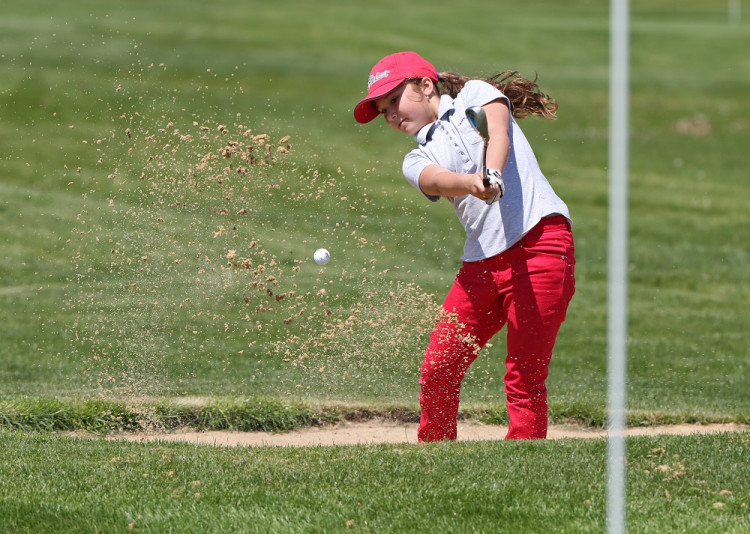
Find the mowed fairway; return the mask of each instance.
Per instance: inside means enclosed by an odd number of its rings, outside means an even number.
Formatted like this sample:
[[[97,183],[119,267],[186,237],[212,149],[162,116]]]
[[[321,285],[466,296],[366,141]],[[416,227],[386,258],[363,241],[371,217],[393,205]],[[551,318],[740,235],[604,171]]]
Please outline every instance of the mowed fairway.
[[[49,430],[113,430],[188,425],[211,429],[280,430],[334,420],[356,410],[417,415],[418,370],[434,313],[458,266],[463,234],[447,203],[429,204],[401,178],[401,158],[413,143],[381,123],[358,126],[350,115],[375,60],[395,50],[418,50],[441,69],[480,75],[511,68],[533,78],[560,103],[558,121],[522,121],[546,175],[572,211],[577,249],[577,292],[559,337],[548,380],[551,420],[602,426],[606,420],[608,11],[605,3],[536,1],[519,6],[480,2],[411,4],[388,1],[366,6],[342,2],[129,3],[112,5],[83,1],[69,4],[9,0],[0,19],[0,420],[5,459],[0,479],[0,518],[19,531],[59,530],[226,531],[601,531],[604,527],[604,445],[601,441],[380,446],[315,450],[224,450],[175,444],[117,444],[61,438]],[[750,146],[748,23],[729,21],[726,2],[633,2],[630,194],[630,294],[628,403],[630,424],[747,422],[750,409],[747,326],[750,242],[746,146]],[[742,532],[748,530],[747,432],[742,435],[631,439],[629,523],[634,531]],[[501,335],[480,356],[464,382],[461,409],[488,422],[504,422],[504,342]],[[94,481],[107,489],[96,500],[75,495]],[[331,250],[332,262],[321,268],[311,258],[319,246]],[[444,506],[461,493],[455,516]],[[388,513],[397,494],[404,506]]]

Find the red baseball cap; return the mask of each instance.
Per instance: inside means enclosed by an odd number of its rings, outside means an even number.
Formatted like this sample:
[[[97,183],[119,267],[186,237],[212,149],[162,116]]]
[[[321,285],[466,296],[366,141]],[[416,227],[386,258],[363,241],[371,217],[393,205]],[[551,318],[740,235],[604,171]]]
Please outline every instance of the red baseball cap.
[[[369,78],[367,96],[354,107],[354,116],[358,123],[368,123],[379,115],[373,101],[387,94],[396,88],[404,81],[411,78],[421,78],[428,77],[437,83],[439,74],[433,65],[416,53],[407,51],[397,53],[384,57],[372,68]]]

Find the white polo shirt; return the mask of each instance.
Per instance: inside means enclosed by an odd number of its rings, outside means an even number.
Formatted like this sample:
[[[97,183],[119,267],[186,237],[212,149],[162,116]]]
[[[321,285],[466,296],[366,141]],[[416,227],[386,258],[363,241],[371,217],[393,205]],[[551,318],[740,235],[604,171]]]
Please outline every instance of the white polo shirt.
[[[516,121],[511,117],[509,130],[511,149],[508,163],[502,171],[506,194],[497,202],[488,206],[484,201],[470,195],[458,197],[446,197],[452,204],[467,236],[462,259],[469,262],[482,260],[502,253],[519,240],[544,217],[554,214],[561,214],[570,220],[569,210],[564,202],[558,197],[541,171],[533,151]],[[483,155],[483,140],[464,115],[467,107],[484,105],[499,98],[509,100],[494,86],[479,80],[472,80],[467,82],[455,100],[446,94],[441,96],[437,121],[421,129],[414,137],[419,146],[406,155],[403,164],[403,172],[406,178],[415,188],[419,189],[419,176],[427,166],[435,164],[451,171],[463,174],[475,173],[481,171]],[[425,195],[433,202],[441,197]]]

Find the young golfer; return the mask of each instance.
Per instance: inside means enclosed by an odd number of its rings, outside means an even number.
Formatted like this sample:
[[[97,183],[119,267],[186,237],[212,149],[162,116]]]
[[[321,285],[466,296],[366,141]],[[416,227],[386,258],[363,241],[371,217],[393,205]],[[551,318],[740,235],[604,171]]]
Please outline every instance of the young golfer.
[[[553,347],[574,291],[574,246],[568,207],[555,193],[539,167],[535,156],[516,120],[531,115],[554,119],[557,105],[531,81],[507,71],[486,80],[470,79],[453,73],[438,73],[432,64],[414,52],[399,52],[383,58],[371,69],[366,97],[353,108],[356,121],[367,124],[381,114],[390,127],[415,138],[417,145],[404,159],[403,172],[408,182],[434,203],[443,197],[452,204],[466,234],[461,268],[443,304],[443,311],[433,331],[421,366],[420,387],[421,418],[418,433],[419,441],[456,440],[460,387],[466,372],[482,347],[507,325],[507,371],[504,378],[510,424],[506,439],[546,438],[548,417],[546,380]],[[483,166],[484,141],[465,115],[466,108],[479,106],[485,111],[489,133],[486,160],[489,185],[484,184]]]

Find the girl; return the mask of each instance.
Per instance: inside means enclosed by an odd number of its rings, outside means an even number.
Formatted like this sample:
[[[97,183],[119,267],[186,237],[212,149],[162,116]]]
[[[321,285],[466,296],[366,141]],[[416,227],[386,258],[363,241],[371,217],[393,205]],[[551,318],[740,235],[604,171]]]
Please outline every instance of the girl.
[[[547,393],[545,384],[554,343],[574,290],[574,249],[569,212],[565,203],[557,196],[542,173],[533,152],[515,119],[535,115],[553,119],[558,105],[538,89],[536,83],[519,77],[517,73],[505,72],[486,80],[473,80],[451,73],[438,73],[433,65],[414,52],[401,52],[385,57],[372,68],[366,97],[355,106],[354,117],[360,123],[367,123],[382,114],[391,127],[414,138],[419,145],[404,157],[403,172],[407,180],[433,203],[444,196],[452,205],[466,232],[461,268],[443,304],[443,311],[432,333],[421,368],[419,441],[456,440],[460,386],[466,372],[480,350],[503,326],[507,325],[507,349],[505,383],[510,428],[505,439],[546,438],[547,429]],[[466,108],[480,105],[486,113],[489,135],[486,159],[490,184],[484,185],[482,168],[484,141],[465,116]]]

